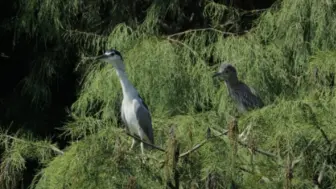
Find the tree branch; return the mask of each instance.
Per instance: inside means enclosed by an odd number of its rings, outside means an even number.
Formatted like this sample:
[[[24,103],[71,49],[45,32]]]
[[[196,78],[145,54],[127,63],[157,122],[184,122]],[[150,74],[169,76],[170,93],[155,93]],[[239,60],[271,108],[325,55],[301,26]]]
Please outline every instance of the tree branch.
[[[217,33],[220,33],[224,35],[224,34],[231,35],[236,35],[236,33],[228,32],[224,32],[220,30],[213,28],[201,28],[197,29],[192,29],[181,32],[175,33],[167,36],[167,38],[171,38],[175,36],[185,35],[185,34],[194,32],[209,31],[213,31]]]
[[[167,37],[167,40],[174,43],[178,44],[186,48],[191,52],[197,57],[200,58],[200,55],[188,45],[178,40]]]
[[[269,152],[256,148],[254,150],[259,153],[270,157],[278,157],[274,154]],[[238,140],[237,142],[242,146],[245,147],[249,148],[250,147],[246,144]],[[220,132],[216,130],[212,128],[211,128],[212,130],[218,133]]]
[[[253,150],[259,153],[267,156],[270,157],[274,158],[277,157],[275,154],[269,152],[256,148],[253,149]],[[237,142],[242,146],[249,148],[250,147],[246,144],[240,141]]]
[[[197,150],[201,147],[207,142],[214,138],[216,138],[227,134],[228,132],[229,131],[220,132],[212,128],[210,128],[216,132],[221,133],[215,136],[209,137],[209,138],[202,141],[198,144],[197,144],[192,148],[189,150],[185,152],[180,154],[180,158],[185,156]],[[142,140],[138,137],[131,134],[127,132],[126,133],[126,134],[139,141],[154,148],[163,152],[166,152],[166,150],[162,148],[149,143],[143,140]],[[276,155],[272,153],[256,148],[254,150],[259,153],[273,158],[277,156]],[[238,141],[239,144],[245,147],[249,148],[250,147],[246,144],[240,141]]]
[[[229,132],[228,131],[224,131],[224,132],[216,136],[214,136],[208,139],[203,140],[202,142],[196,145],[191,149],[185,152],[180,155],[180,158],[185,156],[195,151],[201,147],[207,142],[212,139],[220,136],[225,135]]]
[[[49,148],[53,150],[55,152],[60,155],[63,155],[64,153],[63,151],[59,149],[52,145],[43,145],[35,143],[31,141],[26,141],[22,139],[8,135],[4,134],[1,134],[0,136],[8,138],[12,140],[18,141],[24,143],[30,143],[28,144],[32,145],[45,148]]]
[[[125,133],[129,136],[130,136],[135,139],[145,144],[154,148],[163,152],[166,152],[166,150],[160,147],[154,145],[143,140],[138,137],[133,135],[128,132]]]
[[[327,135],[324,131],[318,124],[314,124],[321,133],[323,137],[328,144],[329,145],[331,145],[331,143]]]

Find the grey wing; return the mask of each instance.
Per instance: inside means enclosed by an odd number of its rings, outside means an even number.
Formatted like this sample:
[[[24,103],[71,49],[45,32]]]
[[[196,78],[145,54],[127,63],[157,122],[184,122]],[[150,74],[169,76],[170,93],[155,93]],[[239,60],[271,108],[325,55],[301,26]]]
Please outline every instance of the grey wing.
[[[264,105],[263,101],[261,99],[258,94],[255,90],[254,88],[250,87],[249,87],[251,92],[255,97],[256,99],[255,100],[258,107],[263,107]]]
[[[134,104],[135,108],[135,111],[138,122],[143,131],[147,136],[149,140],[153,145],[154,143],[154,138],[153,133],[151,116],[149,111],[147,108],[147,107],[144,102],[140,99],[141,100],[135,100]]]
[[[247,86],[246,84],[242,83],[241,84],[241,89],[243,101],[242,101],[245,107],[252,108],[260,108],[264,106],[264,104],[262,100],[260,98],[256,93],[254,89]]]

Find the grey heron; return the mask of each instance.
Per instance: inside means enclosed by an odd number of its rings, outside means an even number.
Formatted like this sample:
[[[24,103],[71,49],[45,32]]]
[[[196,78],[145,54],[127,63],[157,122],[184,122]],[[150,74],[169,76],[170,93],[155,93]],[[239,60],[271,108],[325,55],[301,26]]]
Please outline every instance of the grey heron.
[[[253,88],[248,87],[246,84],[241,81],[239,81],[235,67],[230,64],[226,63],[222,63],[219,67],[219,70],[212,76],[214,77],[218,77],[224,80],[226,84],[230,97],[236,102],[238,110],[241,112],[244,112],[252,109],[264,107],[264,104],[260,98],[256,93]]]
[[[125,71],[125,66],[123,62],[123,58],[120,52],[114,49],[112,49],[107,51],[102,55],[95,60],[100,60],[111,64],[115,69],[120,81],[122,89],[123,97],[121,108],[121,116],[122,120],[126,126],[130,134],[137,136],[142,140],[154,145],[154,140],[152,124],[151,115],[149,110],[147,106],[143,100],[140,96],[138,92],[129,80]],[[131,148],[129,149],[133,149],[134,145],[138,143],[133,137]],[[144,145],[141,141],[141,151],[144,155]],[[145,145],[145,147],[149,148],[151,146]]]

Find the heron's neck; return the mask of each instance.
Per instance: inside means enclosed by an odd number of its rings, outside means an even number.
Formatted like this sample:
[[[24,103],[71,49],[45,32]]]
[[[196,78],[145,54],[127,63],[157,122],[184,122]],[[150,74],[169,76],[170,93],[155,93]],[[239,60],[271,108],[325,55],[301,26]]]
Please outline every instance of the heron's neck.
[[[239,84],[239,81],[237,77],[233,78],[229,78],[229,79],[225,81],[226,85],[231,86],[229,87],[233,88]]]
[[[120,80],[121,85],[123,93],[123,97],[126,98],[131,99],[135,98],[138,94],[137,90],[136,90],[132,84],[128,79],[127,75],[123,70],[117,69],[116,70],[117,74]]]

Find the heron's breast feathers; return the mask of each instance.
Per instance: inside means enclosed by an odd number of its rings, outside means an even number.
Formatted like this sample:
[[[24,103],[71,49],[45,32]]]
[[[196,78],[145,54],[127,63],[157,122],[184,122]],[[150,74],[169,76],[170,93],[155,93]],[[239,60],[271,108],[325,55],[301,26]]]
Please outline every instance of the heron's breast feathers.
[[[124,112],[121,113],[124,117],[126,124],[126,125],[132,134],[135,134],[139,136],[139,137],[152,142],[153,140],[153,134],[151,118],[150,114],[146,106],[144,106],[142,100],[137,98],[135,98],[131,100],[124,99],[122,103],[122,108],[120,109]]]

